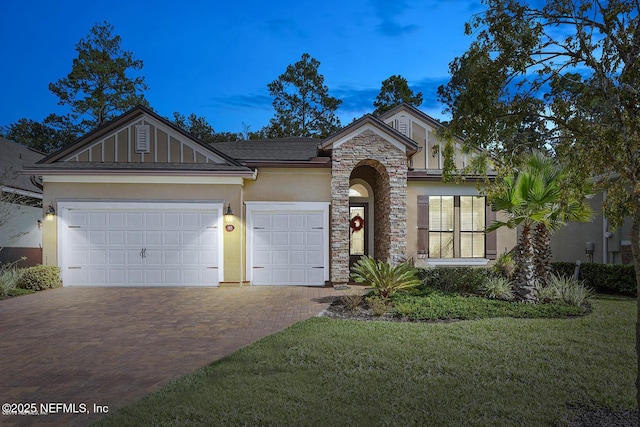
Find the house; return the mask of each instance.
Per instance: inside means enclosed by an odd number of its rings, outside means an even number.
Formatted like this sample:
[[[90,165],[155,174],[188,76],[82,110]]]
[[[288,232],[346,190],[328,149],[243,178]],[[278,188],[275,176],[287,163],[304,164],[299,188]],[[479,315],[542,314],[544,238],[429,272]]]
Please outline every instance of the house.
[[[32,164],[42,159],[44,155],[29,148],[0,137],[0,185],[1,189],[0,202],[0,264],[8,264],[16,262],[18,266],[29,266],[38,264],[42,262],[42,232],[40,228],[42,217],[42,189],[27,176],[21,174],[22,166]]]
[[[56,211],[43,226],[44,263],[61,266],[64,286],[128,286],[307,285],[318,286],[348,282],[350,265],[364,254],[399,262],[412,257],[417,265],[485,265],[499,253],[516,245],[515,231],[502,229],[485,235],[483,230],[496,216],[478,192],[477,183],[445,183],[441,181],[442,157],[436,132],[441,124],[415,108],[403,103],[378,118],[368,114],[325,139],[287,138],[268,141],[242,141],[205,145],[145,107],[135,108],[23,170],[25,174],[41,177],[43,188],[43,209]],[[466,158],[458,153],[456,162],[464,163]]]

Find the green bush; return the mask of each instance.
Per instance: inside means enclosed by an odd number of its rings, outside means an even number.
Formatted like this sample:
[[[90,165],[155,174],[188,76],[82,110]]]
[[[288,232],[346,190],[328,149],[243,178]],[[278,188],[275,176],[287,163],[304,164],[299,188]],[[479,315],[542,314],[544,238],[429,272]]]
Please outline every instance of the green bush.
[[[352,268],[351,278],[356,282],[365,284],[374,288],[374,293],[381,298],[387,298],[397,291],[404,290],[410,290],[418,286],[421,282],[416,276],[416,270],[408,261],[391,267],[389,262],[375,260],[374,258],[367,256],[363,256]]]
[[[534,291],[537,298],[542,302],[555,302],[557,301],[579,307],[589,298],[593,296],[594,292],[592,288],[587,287],[583,282],[574,280],[566,276],[561,276],[553,274],[546,284],[537,284]]]
[[[580,269],[579,280],[583,281],[585,285],[593,289],[598,292],[607,293],[612,293],[631,296],[637,296],[637,288],[635,272],[633,265],[610,264],[582,263]],[[556,262],[551,265],[553,265],[554,273],[561,276],[573,277],[575,267],[575,263],[565,262]]]
[[[387,299],[382,298],[378,296],[372,296],[366,298],[367,306],[373,311],[375,316],[381,316],[385,314],[389,310],[390,306]]]
[[[13,268],[4,268],[0,269],[0,299],[4,299],[11,295],[14,289],[16,289],[18,282],[22,275],[22,270],[18,269],[11,267]]]
[[[352,290],[340,296],[340,300],[345,307],[350,311],[356,311],[364,299],[364,295],[360,291]]]
[[[457,267],[440,266],[419,269],[418,276],[422,281],[422,287],[429,287],[447,292],[454,292],[472,294],[479,294],[482,286],[487,278],[492,274],[490,270],[486,268],[478,267],[461,266]]]
[[[507,279],[512,281],[515,270],[515,261],[511,252],[506,252],[499,255],[491,269],[494,273]]]
[[[38,265],[24,269],[23,269],[22,274],[17,283],[18,288],[38,291],[51,288],[55,288],[61,286],[60,271],[59,267],[55,266],[50,266]]]
[[[481,293],[488,298],[493,299],[498,299],[510,301],[514,299],[514,293],[512,283],[507,278],[500,276],[492,276],[486,278],[480,289]]]

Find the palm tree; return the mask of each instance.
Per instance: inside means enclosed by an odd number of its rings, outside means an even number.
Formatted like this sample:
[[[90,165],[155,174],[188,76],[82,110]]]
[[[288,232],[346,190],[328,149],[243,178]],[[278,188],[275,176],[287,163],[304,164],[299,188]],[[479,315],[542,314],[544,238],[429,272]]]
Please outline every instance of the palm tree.
[[[522,167],[515,169],[513,174],[505,179],[487,194],[495,209],[505,211],[508,218],[506,222],[498,221],[488,227],[487,232],[505,226],[511,228],[522,227],[515,257],[516,266],[515,279],[516,295],[520,300],[535,302],[534,288],[537,281],[545,279],[551,269],[550,234],[570,220],[588,221],[592,215],[590,207],[572,191],[565,191],[564,183],[565,171],[555,160],[538,151],[534,151],[526,156]]]

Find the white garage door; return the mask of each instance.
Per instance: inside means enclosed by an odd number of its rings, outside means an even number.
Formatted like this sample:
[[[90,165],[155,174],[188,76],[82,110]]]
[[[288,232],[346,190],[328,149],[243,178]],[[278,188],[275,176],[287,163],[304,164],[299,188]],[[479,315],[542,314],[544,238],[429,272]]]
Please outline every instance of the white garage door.
[[[250,242],[251,248],[251,257],[249,265],[252,283],[256,285],[313,285],[322,286],[328,278],[327,213],[323,210],[296,210],[294,206],[285,206],[280,210],[261,210],[259,205],[253,209],[248,209],[251,225],[252,238]]]
[[[60,244],[59,251],[64,284],[74,286],[217,286],[221,276],[220,222],[222,206],[217,204],[189,203],[163,204],[157,203],[75,203],[67,204],[60,202],[59,207],[59,228]]]

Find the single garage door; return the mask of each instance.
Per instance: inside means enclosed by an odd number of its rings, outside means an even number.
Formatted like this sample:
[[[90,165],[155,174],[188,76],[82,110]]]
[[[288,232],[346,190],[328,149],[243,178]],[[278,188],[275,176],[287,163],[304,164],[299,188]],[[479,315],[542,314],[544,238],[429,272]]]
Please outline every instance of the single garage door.
[[[286,205],[277,210],[268,210],[266,206],[259,205],[247,210],[250,217],[252,238],[250,242],[251,248],[250,271],[252,283],[256,285],[309,285],[322,286],[328,278],[327,213],[322,209],[312,209]]]
[[[217,286],[221,276],[221,235],[220,222],[222,210],[222,204],[194,203],[60,203],[58,225],[60,239],[59,256],[65,286]]]

